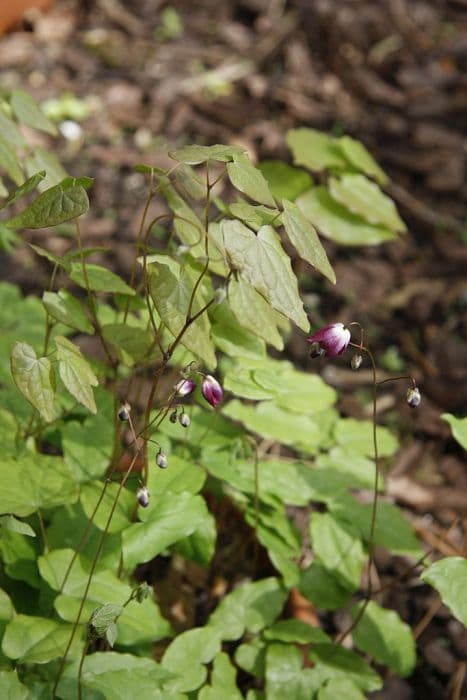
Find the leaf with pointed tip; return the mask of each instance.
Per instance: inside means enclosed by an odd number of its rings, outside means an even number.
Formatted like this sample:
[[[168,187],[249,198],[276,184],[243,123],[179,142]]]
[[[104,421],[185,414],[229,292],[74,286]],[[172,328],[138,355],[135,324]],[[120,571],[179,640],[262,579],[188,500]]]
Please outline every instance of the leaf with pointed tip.
[[[223,598],[219,605],[209,618],[207,628],[212,627],[219,630],[222,640],[237,640],[247,631],[251,633],[257,633],[272,623],[279,616],[287,597],[287,591],[277,578],[271,577],[254,582],[242,584]]]
[[[57,135],[57,130],[53,123],[49,121],[33,98],[27,92],[20,90],[13,90],[10,99],[10,103],[12,110],[19,122],[29,127],[41,130],[53,135]]]
[[[278,331],[274,311],[260,294],[241,277],[237,279],[233,277],[229,284],[228,296],[230,306],[234,314],[241,326],[254,333],[279,350],[283,349],[284,345],[282,337]],[[262,320],[258,324],[258,319]]]
[[[325,250],[322,245],[314,228],[297,206],[288,200],[283,200],[284,211],[282,217],[286,233],[302,259],[308,262],[334,284],[336,283],[336,279],[335,274],[330,264]]]
[[[348,165],[336,139],[322,132],[308,128],[291,129],[287,132],[286,141],[293,154],[295,164],[303,165],[314,171],[321,171],[327,169],[343,168]]]
[[[16,342],[12,350],[11,359],[11,369],[13,378],[18,389],[23,395],[39,412],[46,422],[52,421],[55,416],[53,405],[55,390],[55,375],[52,365],[46,357],[38,358],[34,349],[26,343]]]
[[[384,185],[388,182],[388,178],[384,172],[380,167],[366,148],[362,143],[346,135],[338,139],[339,146],[347,159],[353,166],[370,177],[374,177],[380,184]]]
[[[292,320],[305,332],[309,329],[309,323],[303,308],[303,304],[298,293],[298,283],[292,269],[290,260],[283,249],[276,233],[272,227],[263,225],[256,235],[239,221],[223,220],[223,235],[225,248],[233,268],[239,270],[246,280],[278,311]]]
[[[104,337],[109,343],[113,345],[120,359],[128,366],[132,366],[136,363],[147,360],[154,355],[153,349],[154,341],[152,333],[145,328],[132,326],[127,323],[113,323],[102,326],[102,333]]]
[[[28,175],[32,175],[39,170],[43,170],[47,173],[45,179],[40,183],[39,188],[42,191],[59,184],[67,177],[67,173],[60,162],[56,155],[41,147],[37,147],[32,154],[27,157],[25,162]]]
[[[26,140],[16,124],[0,109],[0,132],[5,140],[17,149],[23,149],[26,145]]]
[[[19,160],[13,147],[0,134],[0,165],[14,182],[19,186],[24,182],[24,175]]]
[[[186,492],[178,494],[167,494],[163,502],[158,504],[157,508],[150,508],[146,511],[140,513],[140,518],[146,518],[144,522],[135,523],[126,528],[122,534],[124,564],[126,568],[133,569],[137,564],[149,561],[159,554],[172,544],[194,533],[197,528],[209,517],[204,500],[200,497]]]
[[[380,190],[377,184],[360,174],[345,174],[339,179],[330,177],[329,190],[333,198],[353,213],[362,217],[371,224],[382,225],[393,231],[403,232],[407,230],[405,225],[398,213],[394,202]]]
[[[236,156],[240,156],[245,153],[245,149],[239,146],[226,146],[221,144],[217,144],[212,146],[204,146],[192,145],[186,146],[171,152],[168,154],[175,160],[190,165],[197,165],[213,160],[223,162],[229,162]]]
[[[467,560],[463,557],[451,556],[434,563],[425,570],[421,575],[421,579],[435,588],[439,593],[444,603],[450,608],[457,619],[458,619],[467,627],[467,599],[465,593],[465,583],[467,579]]]
[[[7,227],[18,228],[42,228],[57,225],[76,218],[85,213],[89,207],[89,201],[84,186],[77,184],[72,184],[73,180],[67,179],[43,192],[22,212],[6,222]]]
[[[320,186],[312,189],[298,197],[296,203],[308,220],[325,236],[343,245],[369,245],[380,244],[395,238],[398,234],[383,226],[370,224],[363,218],[353,213],[334,199],[324,187]]]
[[[449,413],[445,413],[440,416],[444,420],[451,426],[452,433],[455,440],[465,449],[467,449],[467,417],[459,418]]]
[[[77,284],[83,288],[87,289],[87,283],[89,284],[89,288],[93,291],[124,294],[130,296],[134,296],[135,292],[130,286],[125,283],[123,279],[103,266],[90,263],[86,264],[86,277],[83,275],[82,263],[72,263],[71,266],[70,278]]]
[[[72,626],[47,618],[18,614],[6,627],[2,645],[2,651],[8,658],[17,660],[21,663],[42,664],[63,656],[69,640]],[[76,654],[76,647],[74,653]]]
[[[61,290],[57,293],[47,291],[43,293],[42,300],[45,308],[49,314],[53,319],[84,333],[93,334],[94,329],[83,309],[80,303],[71,293],[66,290]]]
[[[281,222],[281,217],[278,209],[271,209],[262,205],[252,205],[240,200],[229,205],[229,210],[231,215],[239,219],[252,228],[257,230],[264,225],[274,225],[277,227]]]
[[[37,537],[34,531],[29,524],[19,520],[11,515],[4,515],[0,517],[0,527],[1,527],[7,530],[31,537]]]
[[[135,696],[140,700],[188,700],[187,695],[176,693],[169,693],[160,689],[163,683],[175,675],[166,670],[152,659],[138,656],[134,654],[107,651],[98,652],[85,656],[82,675],[82,685],[85,690],[83,694],[83,699],[96,700],[104,697],[108,700],[127,700]],[[78,675],[78,663],[67,665],[58,689],[57,695],[62,698],[76,698],[76,679]]]
[[[27,194],[37,187],[40,182],[44,179],[45,175],[45,171],[41,171],[34,174],[30,177],[19,187],[13,192],[10,195],[0,207],[1,210],[11,205],[19,199]]]
[[[311,519],[310,532],[313,548],[317,558],[338,580],[342,587],[354,591],[359,588],[363,565],[366,558],[361,539],[361,535],[357,528],[347,523],[342,522],[331,514],[314,512]]]
[[[176,338],[185,326],[194,284],[193,278],[185,268],[181,270],[178,277],[172,273],[168,266],[163,264],[153,264],[149,266],[150,278],[150,292],[157,310],[160,316],[172,335]],[[214,369],[217,363],[210,335],[210,325],[207,314],[203,314],[187,328],[180,341],[185,347],[199,357],[203,359],[208,367]],[[200,303],[196,298],[192,310],[192,315],[196,314],[201,308]]]
[[[98,381],[94,373],[78,347],[63,336],[55,336],[55,341],[59,363],[59,374],[65,386],[75,399],[86,407],[93,413],[97,411],[93,393],[92,387],[98,385]]]
[[[293,201],[303,192],[309,189],[314,182],[308,172],[300,168],[294,167],[280,160],[266,160],[259,163],[257,167],[259,168],[268,182],[272,195],[278,200],[287,199]]]
[[[236,670],[225,652],[220,652],[214,659],[213,666],[210,678],[210,684],[203,686],[198,695],[198,700],[219,700],[220,697],[223,700],[242,700],[242,696],[236,684]]]
[[[369,655],[377,662],[386,666],[401,678],[410,675],[414,668],[416,661],[416,651],[415,642],[410,627],[404,623],[395,610],[388,610],[381,607],[374,601],[369,601],[365,606],[364,612],[352,633],[352,637],[356,647]],[[354,620],[360,613],[363,603],[361,602],[352,607],[351,613]]]
[[[61,458],[47,456],[35,453],[26,453],[19,459],[8,458],[0,462],[0,476],[2,487],[0,494],[0,512],[10,512],[19,517],[25,517],[42,508],[52,508],[56,506],[75,502],[78,495],[78,488],[72,473]],[[17,485],[21,483],[21,490]]]
[[[275,201],[269,189],[268,184],[261,171],[254,166],[246,155],[235,156],[233,162],[227,164],[227,169],[228,175],[231,182],[234,187],[252,199],[267,206],[275,207]]]
[[[189,629],[178,635],[167,648],[162,659],[161,665],[178,676],[167,683],[165,687],[169,691],[180,691],[185,692],[195,690],[203,684],[207,676],[207,669],[205,665],[211,661],[220,651],[220,638],[217,630],[208,627]]]

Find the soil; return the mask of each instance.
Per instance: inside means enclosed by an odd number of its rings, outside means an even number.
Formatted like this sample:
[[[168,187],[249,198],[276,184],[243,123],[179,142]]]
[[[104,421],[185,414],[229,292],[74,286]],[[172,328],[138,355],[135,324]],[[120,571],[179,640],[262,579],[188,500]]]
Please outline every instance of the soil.
[[[144,200],[144,180],[131,167],[138,162],[168,165],[164,151],[184,143],[238,143],[246,146],[253,159],[288,158],[283,134],[291,127],[306,126],[351,135],[365,143],[392,180],[389,190],[410,230],[404,237],[382,247],[349,249],[324,242],[338,279],[336,287],[321,283],[299,266],[313,322],[358,320],[367,330],[381,367],[415,376],[423,396],[422,408],[414,413],[401,399],[405,388],[391,384],[378,406],[379,418],[398,430],[403,445],[387,477],[388,495],[403,507],[434,556],[466,553],[467,477],[463,455],[440,416],[444,413],[467,414],[467,230],[466,226],[467,94],[467,0],[272,0],[175,0],[169,5],[158,0],[58,0],[48,13],[30,12],[14,30],[0,38],[0,78],[3,86],[27,88],[40,102],[69,92],[86,103],[90,113],[77,140],[61,139],[59,152],[71,173],[95,176],[91,210],[82,227],[88,245],[111,243],[115,269],[128,273],[128,252]],[[435,592],[413,580],[393,588],[385,603],[399,610],[418,634],[419,663],[411,679],[386,678],[384,690],[372,697],[418,699],[467,698],[466,669],[467,631],[439,604]],[[365,416],[365,404],[358,398],[369,382],[366,371],[355,373],[343,362],[320,367],[328,381],[342,391],[341,409],[346,415]],[[182,582],[188,600],[177,608],[182,621],[199,624],[199,608],[205,604],[206,577],[191,569],[172,571],[170,587]],[[26,291],[43,290],[46,270],[23,250],[7,269],[7,278],[20,283]],[[59,253],[68,242],[51,231],[32,234],[30,240]],[[286,351],[301,366],[309,366],[303,336],[295,335]],[[378,563],[383,583],[398,574],[402,563],[382,559]],[[234,513],[220,514],[224,521],[239,522]]]

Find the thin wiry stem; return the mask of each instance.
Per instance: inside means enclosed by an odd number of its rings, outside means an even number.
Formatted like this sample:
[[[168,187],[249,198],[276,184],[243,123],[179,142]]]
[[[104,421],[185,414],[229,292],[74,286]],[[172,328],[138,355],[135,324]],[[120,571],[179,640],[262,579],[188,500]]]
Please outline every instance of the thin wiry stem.
[[[373,377],[373,397],[372,420],[372,432],[374,459],[374,465],[375,469],[373,491],[370,527],[368,539],[368,582],[367,589],[363,603],[351,625],[338,636],[336,640],[336,644],[341,644],[350,633],[356,628],[363,616],[373,594],[372,569],[374,561],[374,537],[376,524],[379,484],[379,459],[377,435],[377,389],[378,385],[376,377],[376,364],[372,352],[366,347],[360,345],[355,347],[357,347],[368,355],[371,364]]]

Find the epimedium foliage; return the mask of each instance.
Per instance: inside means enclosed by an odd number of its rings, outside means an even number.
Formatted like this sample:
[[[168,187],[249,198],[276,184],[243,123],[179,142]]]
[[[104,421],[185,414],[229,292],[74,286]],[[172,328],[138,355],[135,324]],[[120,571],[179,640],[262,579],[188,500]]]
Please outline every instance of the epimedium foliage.
[[[270,160],[254,166],[241,146],[187,146],[171,153],[175,166],[165,171],[144,164],[135,167],[148,177],[148,196],[136,242],[131,277],[127,280],[89,259],[95,251],[82,246],[78,217],[87,211],[90,178],[70,178],[47,152],[30,149],[17,124],[53,130],[26,93],[4,93],[0,111],[0,165],[14,186],[1,185],[4,215],[0,228],[5,247],[15,243],[9,232],[76,221],[76,245],[62,257],[32,245],[51,267],[51,283],[40,302],[7,283],[0,284],[2,434],[1,485],[1,654],[0,689],[2,697],[116,698],[132,696],[163,700],[242,698],[236,678],[241,669],[248,700],[358,697],[381,686],[381,679],[358,651],[403,677],[412,672],[416,653],[410,629],[396,614],[373,601],[357,601],[363,571],[373,545],[417,559],[423,556],[417,538],[397,507],[384,501],[372,526],[371,504],[355,500],[352,489],[374,489],[372,423],[339,416],[335,391],[316,375],[297,370],[288,360],[270,357],[267,347],[282,351],[292,323],[306,333],[310,327],[286,244],[330,282],[336,279],[316,230],[343,245],[380,244],[405,230],[392,201],[380,189],[388,180],[363,145],[349,137],[333,138],[307,128],[287,132],[295,165]],[[202,625],[175,635],[147,584],[135,583],[135,568],[159,556],[179,556],[209,567],[216,549],[217,523],[207,505],[207,497],[231,501],[266,552],[276,576],[252,576],[228,592]],[[320,630],[286,615],[285,606],[290,590],[296,588],[323,612],[349,606],[355,624],[352,651]],[[315,503],[307,533],[300,532],[288,516],[287,507],[303,508]],[[377,427],[379,454],[383,460],[395,453],[398,441],[385,427]],[[88,335],[97,337],[104,360],[86,357],[79,344]],[[166,200],[167,213],[149,221],[149,204],[155,196]],[[444,591],[436,563],[426,571],[426,580]],[[234,196],[220,199],[220,184],[229,180]],[[263,441],[283,446],[274,456],[260,446]],[[311,563],[301,564],[309,539],[314,553]],[[445,592],[455,613],[461,593]],[[156,641],[164,649],[157,662],[152,653]],[[142,384],[150,386],[145,399],[140,399]],[[311,174],[322,172],[318,186]]]

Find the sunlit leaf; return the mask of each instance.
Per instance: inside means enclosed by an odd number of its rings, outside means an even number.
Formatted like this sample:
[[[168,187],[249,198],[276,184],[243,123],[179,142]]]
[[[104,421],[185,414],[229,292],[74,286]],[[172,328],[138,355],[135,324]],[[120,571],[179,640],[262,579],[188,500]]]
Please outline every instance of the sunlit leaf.
[[[5,138],[0,134],[0,166],[19,187],[24,181],[24,174],[15,150]]]
[[[254,167],[247,155],[241,155],[239,156],[234,156],[234,161],[227,164],[227,170],[230,181],[234,187],[252,199],[268,206],[275,207],[275,201],[271,193],[267,182],[260,170]]]
[[[314,228],[297,206],[288,200],[283,200],[284,211],[282,217],[286,233],[302,259],[308,262],[335,285],[336,279],[335,274],[329,262],[326,252],[323,247]]]
[[[203,687],[200,691],[198,696],[198,700],[218,700],[222,697],[222,700],[242,700],[242,696],[236,684],[236,670],[225,652],[220,652],[214,659],[210,679],[210,684]]]
[[[383,185],[387,183],[388,179],[386,175],[376,162],[364,145],[360,142],[346,135],[338,139],[339,146],[347,159],[353,166],[367,175],[376,179],[379,183]]]
[[[177,675],[175,679],[166,683],[165,688],[169,691],[190,691],[195,690],[203,684],[207,676],[207,669],[205,665],[211,661],[220,652],[220,636],[217,630],[208,627],[191,629],[178,635],[171,643],[164,653],[161,664],[165,669]]]
[[[35,101],[27,92],[20,90],[13,90],[10,99],[10,104],[13,112],[18,120],[23,124],[32,128],[41,130],[53,135],[57,135],[57,130],[53,123],[49,121]]]
[[[322,132],[313,129],[305,128],[288,130],[286,138],[287,144],[292,151],[294,159],[294,163],[308,167],[313,171],[319,171],[330,168],[341,168],[346,166],[347,162],[342,152],[336,139]]]
[[[34,349],[26,343],[16,342],[13,348],[11,356],[11,369],[13,378],[18,389],[23,395],[39,412],[46,422],[52,421],[55,417],[53,406],[55,391],[55,374],[49,359],[45,357],[38,358]]]
[[[371,225],[363,218],[353,213],[333,199],[325,187],[319,186],[306,192],[297,198],[296,203],[308,220],[325,236],[343,245],[369,245],[380,244],[395,238],[398,234],[381,225]]]
[[[272,195],[278,200],[287,199],[293,201],[303,192],[310,188],[313,183],[312,179],[308,172],[302,169],[294,167],[280,160],[267,160],[260,162],[257,166],[261,171],[268,182]]]
[[[19,614],[7,625],[2,644],[2,651],[9,658],[16,660],[20,663],[39,664],[47,663],[53,659],[59,658],[63,655],[70,637],[72,626],[46,618]]]
[[[416,661],[416,650],[414,638],[410,626],[403,622],[395,611],[382,608],[374,601],[370,601],[366,606],[364,612],[352,634],[353,641],[360,650],[370,655],[375,661],[388,667],[400,677],[406,677],[413,671]],[[364,604],[360,602],[352,608],[352,615],[355,620]]]
[[[313,512],[311,520],[310,531],[312,546],[316,556],[323,566],[333,574],[344,587],[353,590],[357,590],[360,584],[362,570],[366,555],[363,549],[361,538],[361,534],[358,529],[337,519],[330,513]]]
[[[19,214],[6,222],[7,227],[18,228],[40,228],[54,226],[76,218],[85,213],[89,207],[89,201],[84,187],[67,179],[40,194],[29,206]]]
[[[0,527],[10,531],[25,535],[31,537],[36,537],[36,534],[32,528],[29,524],[18,519],[11,515],[2,515],[0,518]]]
[[[357,174],[343,174],[340,179],[330,177],[329,186],[329,191],[333,198],[353,213],[362,217],[371,224],[382,225],[391,230],[402,232],[406,232],[406,227],[399,215],[393,200],[384,194],[377,185],[363,175]]]
[[[42,298],[44,306],[51,317],[60,322],[84,333],[93,334],[94,328],[79,301],[69,292],[63,289],[56,292],[44,291]]]
[[[92,387],[98,385],[98,381],[94,373],[78,347],[63,336],[56,336],[54,340],[57,348],[57,357],[59,361],[59,374],[65,386],[75,399],[86,407],[93,413],[97,411],[93,393]]]
[[[206,629],[215,628],[224,640],[235,640],[240,638],[246,630],[252,633],[257,633],[272,623],[279,615],[284,605],[288,593],[277,578],[265,578],[259,581],[243,584],[224,597],[214,612],[210,616]]]
[[[297,280],[292,270],[290,259],[286,254],[281,245],[278,236],[271,226],[263,226],[256,235],[241,222],[225,220],[223,224],[224,245],[233,268],[239,270],[243,277],[270,303],[272,307],[292,320],[304,331],[309,330],[309,323],[303,308],[303,304],[299,296]]]
[[[150,266],[150,291],[160,317],[175,338],[180,334],[186,324],[187,316],[194,286],[193,279],[185,269],[181,271],[178,279],[166,265],[155,264]],[[216,359],[209,333],[210,326],[207,314],[203,314],[200,318],[186,327],[180,342],[189,350],[203,359],[210,369],[214,369],[216,365]],[[192,307],[192,316],[200,310],[199,294]]]
[[[465,449],[467,449],[467,417],[462,418],[458,418],[453,415],[448,413],[445,413],[440,416],[444,420],[451,426],[452,433],[457,442]]]
[[[86,289],[88,284],[90,290],[95,291],[111,293],[117,293],[131,296],[135,296],[135,291],[128,285],[119,276],[102,266],[89,263],[86,264],[86,277],[83,272],[82,263],[72,263],[71,266],[70,278],[78,285]]]
[[[51,508],[56,506],[75,502],[78,495],[78,489],[70,469],[66,466],[61,458],[29,453],[25,453],[20,459],[7,458],[0,462],[0,476],[2,487],[0,494],[0,512],[7,513],[13,513],[17,516],[24,517],[42,508]],[[20,483],[22,488],[17,488]]]
[[[252,332],[258,335],[278,350],[282,350],[284,346],[283,340],[277,328],[275,312],[261,295],[241,277],[236,278],[232,277],[229,284],[228,292],[229,304],[240,325]],[[258,319],[261,319],[261,323],[258,323]]]
[[[206,146],[189,145],[173,151],[169,154],[173,159],[191,165],[197,165],[211,160],[223,162],[229,162],[236,156],[242,155],[246,150],[239,146],[228,146],[217,144],[219,145]]]
[[[422,580],[428,583],[438,591],[444,603],[450,608],[453,613],[463,624],[467,626],[467,599],[465,593],[465,583],[467,575],[467,558],[454,557],[447,557],[429,566],[421,575]]]
[[[0,205],[0,209],[3,209],[11,205],[19,199],[27,194],[36,188],[40,182],[44,179],[45,175],[45,171],[41,171],[34,174],[29,178],[19,187],[11,193],[9,197]]]

